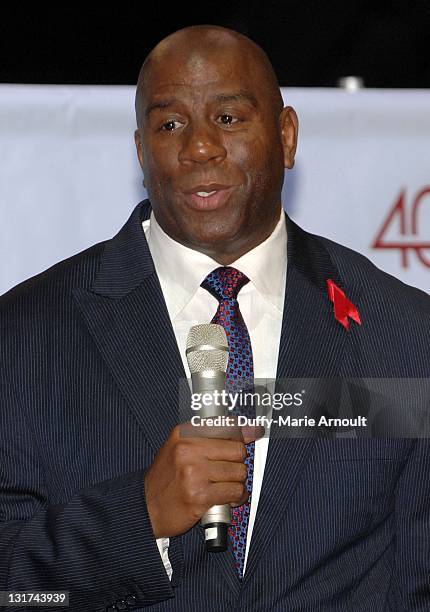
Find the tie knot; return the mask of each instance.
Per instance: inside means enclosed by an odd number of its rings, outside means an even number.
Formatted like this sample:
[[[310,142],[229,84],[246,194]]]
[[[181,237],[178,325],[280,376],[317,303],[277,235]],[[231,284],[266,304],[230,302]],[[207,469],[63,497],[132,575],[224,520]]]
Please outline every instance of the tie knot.
[[[239,292],[243,286],[249,282],[248,277],[238,270],[232,267],[219,267],[208,274],[201,284],[201,286],[207,290],[219,300],[236,299]]]

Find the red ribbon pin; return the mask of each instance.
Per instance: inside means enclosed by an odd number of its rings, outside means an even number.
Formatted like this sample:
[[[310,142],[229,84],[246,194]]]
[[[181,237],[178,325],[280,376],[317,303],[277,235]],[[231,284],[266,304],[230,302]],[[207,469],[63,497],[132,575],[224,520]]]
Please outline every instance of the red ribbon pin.
[[[348,317],[354,320],[357,324],[361,325],[360,317],[357,308],[348,299],[343,291],[330,279],[327,282],[328,295],[334,306],[334,315],[337,321],[338,321],[349,331],[349,322]]]

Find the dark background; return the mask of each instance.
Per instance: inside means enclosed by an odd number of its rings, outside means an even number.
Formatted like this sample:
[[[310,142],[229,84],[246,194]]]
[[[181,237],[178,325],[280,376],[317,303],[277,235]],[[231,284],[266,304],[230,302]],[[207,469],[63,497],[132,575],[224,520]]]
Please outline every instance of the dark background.
[[[266,50],[273,63],[282,86],[336,86],[339,77],[350,75],[362,76],[367,87],[430,87],[430,0],[382,1],[353,0],[318,2],[269,1],[185,3],[173,4],[155,0],[154,2],[103,4],[82,8],[77,5],[56,4],[48,11],[36,3],[33,7],[2,8],[0,31],[0,83],[76,84],[135,84],[141,63],[148,52],[161,38],[184,26],[202,23],[211,23],[233,28],[251,37]]]

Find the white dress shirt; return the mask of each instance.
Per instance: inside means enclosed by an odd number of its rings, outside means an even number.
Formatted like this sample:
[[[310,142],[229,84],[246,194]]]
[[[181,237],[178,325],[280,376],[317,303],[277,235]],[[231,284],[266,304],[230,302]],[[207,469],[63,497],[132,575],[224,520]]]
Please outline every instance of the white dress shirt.
[[[238,300],[240,310],[249,332],[252,348],[255,379],[275,379],[277,366],[285,292],[287,257],[287,236],[284,213],[281,208],[279,221],[270,236],[263,242],[230,264],[246,275],[250,281],[239,291]],[[161,286],[186,374],[191,378],[185,353],[187,336],[191,326],[210,322],[218,307],[218,300],[200,285],[209,272],[222,265],[207,255],[187,247],[174,240],[163,231],[151,211],[150,219],[142,223],[143,228]],[[267,432],[265,437],[255,442],[253,485],[244,564],[245,571],[248,554],[261,488],[269,440]],[[157,542],[167,573],[171,579],[172,571],[168,556],[169,538],[159,538]]]

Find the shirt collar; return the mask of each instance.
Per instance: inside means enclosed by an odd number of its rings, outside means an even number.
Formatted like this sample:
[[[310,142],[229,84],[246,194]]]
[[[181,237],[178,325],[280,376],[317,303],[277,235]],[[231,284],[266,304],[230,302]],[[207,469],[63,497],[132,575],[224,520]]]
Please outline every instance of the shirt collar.
[[[199,288],[202,281],[210,272],[221,264],[205,254],[185,246],[169,237],[157,222],[152,210],[149,219],[142,224],[171,318],[173,320],[188,303]],[[230,264],[245,274],[251,281],[241,291],[248,291],[254,286],[262,297],[282,312],[285,286],[285,278],[287,258],[287,234],[284,211],[281,209],[279,221],[267,239]]]

